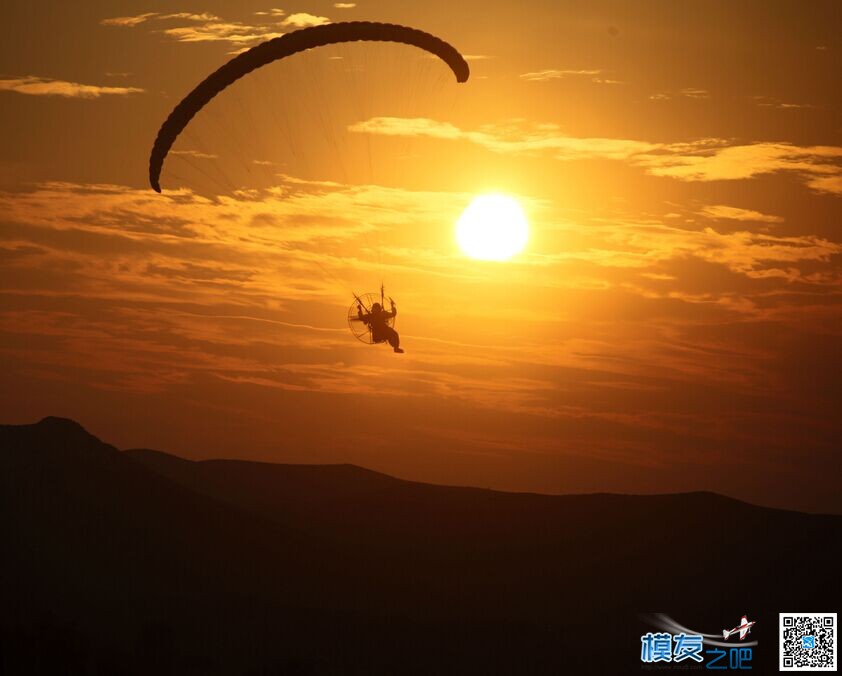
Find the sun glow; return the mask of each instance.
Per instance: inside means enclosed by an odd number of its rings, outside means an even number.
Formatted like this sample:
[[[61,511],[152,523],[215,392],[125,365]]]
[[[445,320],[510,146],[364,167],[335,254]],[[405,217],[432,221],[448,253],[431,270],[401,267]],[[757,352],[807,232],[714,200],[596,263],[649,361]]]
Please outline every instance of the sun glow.
[[[508,259],[522,251],[528,240],[529,228],[526,216],[520,204],[514,198],[499,194],[488,194],[475,197],[461,215],[456,226],[456,239],[461,249],[469,256],[476,259],[500,261]]]

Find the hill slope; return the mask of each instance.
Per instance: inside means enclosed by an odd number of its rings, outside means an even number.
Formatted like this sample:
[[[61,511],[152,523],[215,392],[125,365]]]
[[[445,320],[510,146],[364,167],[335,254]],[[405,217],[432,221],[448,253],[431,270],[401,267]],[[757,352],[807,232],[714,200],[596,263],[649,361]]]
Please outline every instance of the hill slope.
[[[763,509],[708,493],[654,496],[545,496],[411,483],[352,466],[296,466],[221,460],[193,462],[151,450],[120,451],[96,439],[72,421],[48,418],[34,425],[0,427],[0,536],[6,545],[0,587],[3,597],[2,635],[5,673],[30,673],[34,665],[76,664],[73,673],[560,673],[621,673],[639,667],[640,612],[660,610],[704,627],[732,626],[735,614],[753,613],[768,645],[757,666],[776,661],[772,629],[778,610],[824,610],[839,604],[838,565],[842,518]]]

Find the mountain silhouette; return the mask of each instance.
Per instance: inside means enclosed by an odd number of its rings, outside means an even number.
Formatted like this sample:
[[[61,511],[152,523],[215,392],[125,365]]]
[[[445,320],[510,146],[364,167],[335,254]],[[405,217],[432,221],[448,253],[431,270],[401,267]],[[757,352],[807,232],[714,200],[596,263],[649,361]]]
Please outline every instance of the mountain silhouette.
[[[662,611],[699,630],[722,631],[748,612],[756,621],[756,670],[773,669],[777,659],[777,612],[834,610],[840,599],[838,576],[842,517],[805,514],[757,507],[711,493],[635,496],[610,494],[551,496],[432,485],[400,480],[351,465],[287,465],[227,460],[189,461],[154,450],[121,451],[95,438],[74,421],[47,417],[35,425],[0,426],[0,535],[4,544],[0,594],[0,673],[205,674],[462,674],[625,673],[640,670],[641,613]]]

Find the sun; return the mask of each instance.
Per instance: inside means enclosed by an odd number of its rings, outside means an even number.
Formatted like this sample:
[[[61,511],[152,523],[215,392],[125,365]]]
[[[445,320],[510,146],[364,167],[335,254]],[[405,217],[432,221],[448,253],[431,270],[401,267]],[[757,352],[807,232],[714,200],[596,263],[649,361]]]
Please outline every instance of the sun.
[[[510,258],[524,249],[529,236],[529,228],[526,216],[520,204],[514,198],[500,194],[488,194],[475,197],[462,213],[456,225],[456,239],[463,252],[472,258],[483,260],[502,261]]]

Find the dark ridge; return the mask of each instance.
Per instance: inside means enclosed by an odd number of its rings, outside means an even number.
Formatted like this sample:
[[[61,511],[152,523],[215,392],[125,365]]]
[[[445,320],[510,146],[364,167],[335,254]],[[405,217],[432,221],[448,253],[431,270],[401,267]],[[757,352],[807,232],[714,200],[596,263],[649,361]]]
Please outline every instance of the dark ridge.
[[[83,432],[88,435],[87,432],[81,424],[71,419],[57,416],[46,416],[39,421],[34,425],[41,427],[51,429],[58,431],[65,431],[65,433],[69,433],[74,430]]]
[[[68,459],[75,457],[79,458],[104,457],[118,452],[116,448],[100,441],[77,422],[67,418],[48,416],[33,424],[15,425],[0,425],[0,451],[3,463],[8,466],[15,463],[24,463],[42,461],[46,458],[58,458],[66,453]]]
[[[261,473],[275,473],[276,477],[286,475],[297,480],[355,479],[369,482],[369,486],[389,484],[402,484],[406,486],[425,486],[446,491],[472,491],[497,495],[528,496],[553,500],[625,500],[661,500],[676,496],[684,496],[689,500],[713,500],[763,509],[775,509],[762,507],[711,491],[693,491],[681,493],[634,494],[598,492],[594,493],[558,494],[537,493],[526,491],[511,491],[462,485],[433,484],[403,479],[350,463],[320,464],[290,463],[221,459],[192,460],[158,450],[138,448],[122,451],[128,456],[157,471],[165,473],[176,468],[189,472],[214,471],[224,474],[230,470],[236,472],[249,472],[256,476]],[[218,469],[208,470],[212,466]]]
[[[839,562],[842,518],[761,508],[710,493],[639,496],[601,494],[557,496],[431,485],[400,480],[350,465],[286,465],[220,460],[194,462],[151,450],[117,451],[66,419],[46,419],[34,425],[0,426],[0,542],[4,543],[0,587],[0,673],[243,674],[616,674],[638,672],[642,613],[664,611],[690,627],[716,634],[748,612],[757,623],[756,674],[776,669],[775,630],[778,612],[791,608],[822,609],[840,604]]]
[[[39,444],[52,447],[61,446],[69,447],[74,444],[105,445],[77,422],[68,418],[61,418],[57,416],[48,416],[31,425],[0,425],[0,432],[10,432],[14,431],[33,439],[37,439]]]

